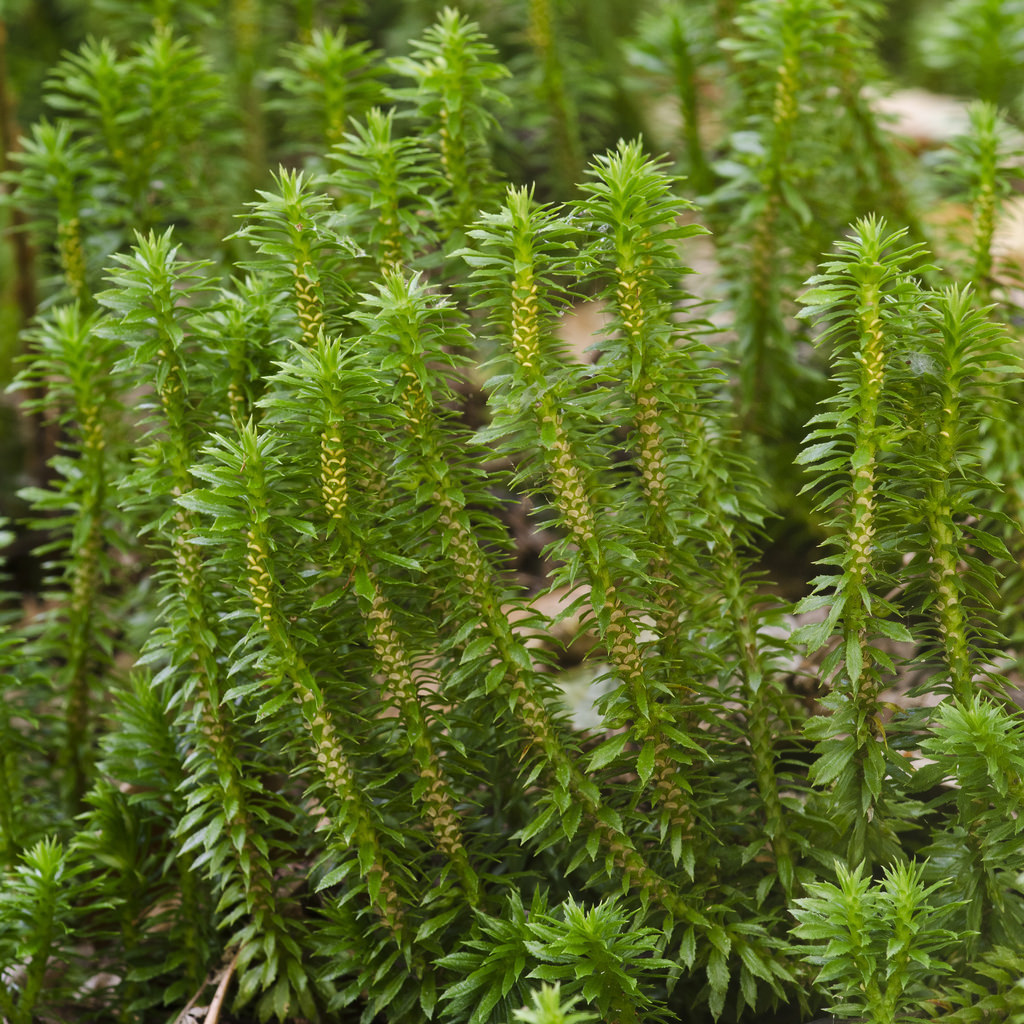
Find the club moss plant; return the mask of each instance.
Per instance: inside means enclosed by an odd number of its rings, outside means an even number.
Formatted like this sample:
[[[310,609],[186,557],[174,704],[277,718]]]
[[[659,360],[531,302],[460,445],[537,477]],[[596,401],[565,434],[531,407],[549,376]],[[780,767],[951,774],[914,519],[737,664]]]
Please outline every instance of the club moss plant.
[[[235,64],[198,31],[195,5],[163,5],[148,39],[93,39],[62,59],[45,88],[46,116],[26,131],[7,180],[39,250],[44,300],[26,332],[15,393],[59,438],[47,476],[22,492],[29,526],[40,536],[51,582],[34,614],[7,600],[0,635],[0,1018],[178,1021],[200,1005],[238,1020],[440,1022],[802,1021],[823,1012],[875,1022],[1017,1020],[1024,967],[1023,726],[1013,695],[1021,602],[1018,305],[993,243],[1019,151],[1007,115],[980,103],[946,159],[913,168],[880,126],[863,88],[881,77],[872,43],[882,4],[831,0],[696,4],[692,25],[662,4],[637,24],[630,52],[674,77],[686,119],[699,118],[714,69],[735,131],[707,144],[699,124],[683,125],[680,168],[632,135],[586,155],[573,111],[601,85],[583,63],[558,60],[565,4],[497,5],[524,33],[510,73],[480,22],[446,7],[396,56],[380,52],[366,10],[327,30],[303,4],[302,32],[267,56],[278,25],[256,5],[229,4]],[[801,508],[820,556],[799,602],[788,604],[766,574],[773,531]],[[538,116],[508,103],[529,84],[547,98],[552,169],[542,186],[507,174],[508,138],[527,146]],[[561,628],[587,638],[597,727],[574,728],[560,683]],[[511,506],[528,505],[549,569],[539,581],[517,574]],[[971,230],[932,233],[914,196],[957,194]],[[583,358],[565,344],[565,319],[584,301],[600,303],[605,318]],[[263,170],[276,145],[286,163]]]

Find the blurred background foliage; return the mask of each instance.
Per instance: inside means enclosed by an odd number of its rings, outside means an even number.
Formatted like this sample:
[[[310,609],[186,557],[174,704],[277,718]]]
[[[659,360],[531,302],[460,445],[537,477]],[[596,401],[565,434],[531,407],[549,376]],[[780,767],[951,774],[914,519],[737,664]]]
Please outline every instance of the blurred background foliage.
[[[438,0],[263,0],[126,2],[122,0],[11,0],[0,5],[3,169],[12,172],[12,151],[40,142],[38,126],[73,118],[89,105],[81,82],[105,61],[121,61],[122,84],[149,127],[118,113],[136,148],[122,160],[70,147],[57,158],[90,198],[82,207],[85,269],[94,288],[111,253],[123,249],[133,230],[173,225],[184,240],[229,236],[242,198],[267,185],[277,166],[325,168],[324,154],[353,117],[409,88],[387,60],[400,57],[446,5]],[[650,150],[669,155],[721,246],[715,257],[726,269],[722,296],[736,319],[739,355],[752,380],[775,372],[777,323],[744,323],[744,303],[765,308],[754,273],[746,284],[735,276],[746,250],[729,242],[752,232],[778,239],[760,254],[767,262],[788,262],[790,279],[768,282],[791,298],[802,274],[854,218],[874,209],[876,196],[886,195],[894,208],[879,211],[919,232],[916,212],[926,208],[935,179],[918,180],[931,155],[905,146],[891,156],[916,203],[909,204],[883,179],[857,184],[842,167],[842,145],[860,146],[856,138],[833,139],[830,150],[796,144],[786,159],[810,169],[773,184],[765,179],[765,151],[780,159],[758,118],[779,53],[766,51],[750,24],[764,19],[763,4],[734,0],[465,0],[456,6],[478,23],[510,75],[489,85],[505,94],[490,141],[498,178],[536,184],[541,200],[570,199],[591,155],[641,134]],[[949,0],[943,2],[859,0],[841,6],[862,18],[869,51],[857,57],[857,74],[881,92],[915,87],[1000,104],[1012,126],[1020,121],[1024,86],[1024,4],[1007,0]],[[34,209],[29,187],[0,206],[0,387],[11,382],[20,331],[39,307],[69,297],[54,286],[55,252],[33,252],[25,224],[55,211]],[[792,496],[799,488],[788,470],[811,402],[794,409],[749,391],[741,379],[736,395],[752,438],[761,439],[779,485],[776,548],[812,547],[807,511]],[[49,448],[35,424],[20,423],[9,399],[0,403],[0,515],[18,517],[17,488],[41,481]],[[159,59],[195,61],[192,88],[169,103],[182,106],[161,122],[154,105],[169,100],[144,93],[159,77]],[[794,41],[796,58],[813,78],[813,29],[807,42]],[[813,367],[798,383],[820,398],[825,373]],[[105,202],[116,191],[123,197],[134,174],[135,198],[119,211]],[[780,189],[782,211],[755,212],[771,189]],[[227,261],[240,253],[227,241],[221,252],[196,254]],[[800,117],[820,102],[807,89]],[[861,154],[850,159],[852,169],[872,163]],[[796,259],[787,238],[801,235]],[[417,125],[398,125],[398,131],[416,135]],[[790,380],[776,394],[794,393]]]

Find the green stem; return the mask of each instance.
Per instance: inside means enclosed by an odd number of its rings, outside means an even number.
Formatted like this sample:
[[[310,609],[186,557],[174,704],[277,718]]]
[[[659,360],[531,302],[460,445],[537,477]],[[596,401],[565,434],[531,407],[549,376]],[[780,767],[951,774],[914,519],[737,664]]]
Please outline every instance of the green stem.
[[[502,596],[494,583],[496,574],[474,530],[466,505],[466,489],[459,486],[439,441],[445,433],[422,382],[428,378],[419,331],[407,321],[397,329],[402,338],[401,399],[405,422],[417,445],[417,462],[433,487],[431,499],[439,511],[437,525],[443,539],[441,550],[474,610],[494,642],[498,659],[498,673],[487,678],[488,693],[502,687],[507,703],[519,722],[524,747],[521,762],[531,755],[543,761],[543,783],[551,790],[567,791],[582,808],[601,845],[632,887],[644,898],[662,906],[679,919],[691,922],[703,920],[647,863],[602,804],[597,786],[584,775],[566,748],[565,741],[536,689],[532,658],[527,646],[513,631]],[[330,458],[322,460],[324,476],[338,479],[333,496],[324,500],[329,511],[344,505],[344,449],[339,446]],[[403,280],[392,278],[393,286],[406,288]],[[389,337],[396,325],[389,324]]]
[[[557,42],[553,0],[529,0],[528,37],[539,59],[542,75],[541,98],[552,119],[552,140],[554,144],[554,161],[558,169],[559,185],[562,190],[572,190],[580,180],[583,162],[582,147],[576,113],[565,83],[564,60]]]
[[[704,147],[700,135],[700,93],[696,67],[684,29],[684,17],[674,12],[671,16],[671,31],[670,40],[676,89],[683,121],[683,141],[686,152],[688,177],[696,194],[702,195],[710,190],[712,179],[711,170],[704,153]]]
[[[27,967],[24,982],[14,1016],[15,1024],[32,1024],[36,1018],[35,1009],[44,983],[46,971],[52,951],[56,923],[55,913],[59,880],[48,874],[36,881],[36,887],[44,887],[41,897],[33,908],[32,954]]]
[[[418,685],[412,659],[405,646],[395,622],[395,613],[363,551],[352,542],[347,513],[348,497],[347,461],[340,419],[331,418],[321,435],[321,490],[323,506],[336,533],[349,544],[357,585],[368,604],[363,613],[368,638],[373,646],[386,685],[399,709],[418,774],[425,785],[422,797],[424,813],[442,852],[448,857],[468,897],[475,903],[479,903],[480,881],[469,861],[462,834],[462,828],[448,781],[441,766],[420,701]]]
[[[260,56],[259,51],[262,29],[261,0],[233,0],[230,4],[230,17],[234,45],[235,73],[240,107],[244,125],[245,149],[251,182],[255,184],[262,180],[266,166],[266,131],[257,80]]]
[[[343,819],[352,832],[352,844],[362,853],[369,853],[370,864],[364,871],[372,904],[402,949],[408,948],[410,937],[407,932],[401,898],[385,862],[379,837],[360,784],[317,682],[293,643],[275,598],[277,587],[270,558],[270,541],[267,522],[259,511],[266,507],[262,467],[256,446],[251,446],[245,474],[249,488],[251,508],[246,537],[247,542],[245,582],[258,620],[284,675],[291,683],[293,698],[300,709],[313,747],[318,771],[341,808]]]
[[[608,657],[628,691],[640,743],[654,752],[653,786],[667,826],[685,835],[694,827],[686,796],[678,782],[678,764],[669,756],[672,748],[658,723],[668,713],[654,702],[647,684],[643,654],[636,638],[639,630],[620,595],[603,554],[593,498],[574,443],[551,393],[545,390],[534,406],[534,418],[541,437],[546,438],[544,456],[555,502],[571,540],[582,554],[594,596],[594,610]],[[534,255],[527,231],[521,230],[517,236],[518,263],[511,296],[512,352],[527,380],[536,387],[542,383],[540,303],[533,259]]]
[[[76,409],[80,438],[80,462],[88,490],[81,500],[80,521],[87,524],[86,535],[71,553],[73,566],[68,609],[67,630],[68,634],[67,689],[65,714],[66,738],[63,767],[65,772],[62,782],[68,806],[76,813],[82,810],[82,799],[87,785],[90,748],[91,691],[98,645],[94,635],[101,577],[101,560],[104,548],[103,521],[106,514],[105,451],[107,446],[100,409],[96,406],[90,393],[92,382],[76,389]],[[97,372],[105,372],[107,367],[96,366]]]

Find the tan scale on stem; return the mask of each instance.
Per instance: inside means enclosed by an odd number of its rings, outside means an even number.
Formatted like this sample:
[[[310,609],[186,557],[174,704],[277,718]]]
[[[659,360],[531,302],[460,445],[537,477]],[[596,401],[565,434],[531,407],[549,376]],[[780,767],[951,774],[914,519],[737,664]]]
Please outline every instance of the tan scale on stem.
[[[470,864],[463,840],[461,824],[447,780],[433,746],[420,702],[419,689],[413,667],[395,625],[391,608],[382,593],[376,579],[364,565],[366,577],[373,591],[372,608],[367,617],[367,628],[389,689],[393,694],[412,741],[412,753],[420,778],[428,784],[421,798],[425,805],[425,814],[441,850],[451,861],[464,888],[471,898],[477,898],[480,888],[479,880]]]
[[[367,883],[374,906],[384,923],[400,944],[404,946],[405,930],[401,898],[384,862],[379,839],[362,795],[362,790],[316,682],[301,656],[292,643],[276,605],[275,592],[276,586],[271,567],[269,544],[265,525],[252,515],[246,534],[246,584],[254,610],[283,673],[290,683],[294,700],[301,710],[314,752],[318,770],[327,786],[342,808],[344,814],[354,825],[353,844],[362,850],[372,850],[372,864],[367,872]],[[255,472],[258,467],[250,466],[250,471]]]
[[[762,186],[767,194],[767,200],[754,232],[752,264],[754,303],[767,302],[774,275],[773,260],[775,250],[774,225],[779,211],[780,191],[784,165],[788,156],[793,129],[799,110],[797,102],[800,62],[799,55],[789,49],[778,66],[772,105],[772,128],[771,147],[761,173]]]
[[[582,805],[587,819],[616,868],[622,872],[629,884],[642,898],[666,909],[678,919],[692,923],[703,923],[703,918],[663,879],[650,867],[627,835],[610,825],[602,816],[596,788],[570,756],[544,703],[536,694],[531,671],[523,666],[529,663],[530,655],[523,641],[516,636],[494,589],[492,571],[475,537],[465,525],[461,510],[439,489],[434,496],[443,509],[438,523],[448,536],[447,555],[451,566],[474,603],[495,642],[496,651],[506,669],[505,682],[510,688],[516,713],[521,722],[526,750],[536,749],[545,762],[548,776],[567,779],[570,792]]]
[[[873,701],[875,696],[871,684],[871,647],[866,633],[864,604],[861,595],[871,571],[875,531],[877,447],[876,420],[883,389],[886,357],[884,331],[880,308],[881,296],[878,282],[864,284],[859,324],[863,347],[861,359],[863,388],[862,406],[864,413],[858,422],[855,443],[856,456],[852,482],[854,497],[848,534],[848,549],[851,554],[848,566],[848,596],[843,615],[844,639],[848,645],[855,642],[861,653],[861,672],[851,671],[851,681],[863,699]]]
[[[967,108],[970,127],[967,139],[971,144],[969,164],[973,186],[970,195],[972,230],[969,269],[970,281],[977,294],[979,303],[985,306],[990,300],[993,278],[993,242],[1000,205],[999,185],[1005,183],[1007,170],[1015,161],[1005,149],[1005,142],[1012,137],[1005,122],[994,105],[978,102]]]
[[[380,132],[386,143],[376,147],[378,179],[378,191],[379,215],[382,234],[378,248],[379,254],[378,261],[382,272],[397,272],[403,265],[404,233],[401,220],[397,170],[394,147],[390,143],[392,131],[392,120],[383,116],[378,109],[370,112],[370,118],[377,116]]]
[[[972,242],[972,281],[978,291],[979,299],[982,303],[988,301],[993,266],[992,251],[992,243],[994,235],[997,203],[994,186],[991,181],[985,181],[979,186],[974,205],[974,230]]]
[[[418,774],[426,784],[422,797],[425,816],[441,850],[450,860],[463,887],[471,898],[476,898],[480,890],[479,879],[471,866],[463,840],[461,823],[448,782],[433,744],[422,705],[415,667],[394,620],[394,613],[371,566],[359,549],[353,552],[356,571],[368,592],[370,607],[364,614],[367,633],[382,671],[391,700],[397,706],[411,741],[412,754]],[[321,492],[323,505],[333,527],[344,535],[348,533],[348,484],[341,422],[332,420],[321,434]]]
[[[604,595],[605,623],[603,641],[612,665],[628,689],[644,742],[653,746],[654,756],[653,782],[657,800],[671,824],[687,832],[693,827],[688,801],[677,780],[678,766],[668,755],[671,747],[662,734],[648,689],[642,650],[636,638],[639,630],[620,597],[598,543],[598,525],[594,505],[569,432],[550,392],[544,392],[533,408],[538,428],[553,439],[545,450],[548,473],[557,506],[574,544],[584,553],[586,568],[596,589]],[[542,376],[540,341],[542,327],[533,252],[527,231],[519,230],[517,264],[511,298],[511,344],[514,357],[530,383],[540,383]]]
[[[302,225],[295,227],[297,254],[294,270],[294,291],[303,344],[310,346],[314,344],[323,327],[322,290],[312,274],[314,264],[309,252],[309,246],[302,237]]]
[[[325,342],[326,338],[323,329],[324,318],[322,289],[307,274],[304,279],[306,283],[303,289],[296,288],[296,307],[300,323],[303,328],[302,343],[311,348]],[[340,423],[331,423],[321,435],[321,458],[330,460],[330,464],[321,463],[321,469],[326,479],[337,478],[338,486],[337,494],[343,495],[349,459],[345,446],[339,437],[327,447],[327,431],[341,429]],[[374,458],[370,442],[361,437],[354,444],[366,470],[362,483],[367,490],[384,500],[387,489],[387,482],[378,460]],[[339,509],[345,504],[337,505],[337,499],[331,499]],[[328,508],[329,515],[335,514]]]
[[[929,527],[932,549],[932,574],[937,597],[936,611],[945,658],[954,692],[961,701],[967,701],[973,692],[973,675],[969,651],[965,642],[966,622],[958,581],[961,570],[959,555],[953,534],[952,521],[952,510],[948,502],[943,500],[941,488],[933,487],[932,501],[936,507],[929,517]]]
[[[91,293],[86,282],[86,264],[81,235],[81,223],[79,217],[59,220],[57,230],[57,239],[59,259],[66,283],[73,297],[81,303],[84,309],[91,301]]]
[[[784,829],[784,814],[779,794],[769,718],[768,689],[759,662],[752,611],[734,539],[725,524],[726,514],[720,501],[719,480],[711,470],[711,454],[704,421],[696,412],[686,416],[691,460],[700,493],[711,508],[708,527],[714,532],[716,561],[722,577],[726,611],[736,637],[758,789],[765,804],[766,826],[784,887],[789,890],[792,884],[793,864],[791,845]],[[650,349],[645,338],[644,287],[645,281],[643,257],[633,257],[630,266],[616,265],[615,299],[628,351],[640,357],[640,374],[632,389],[638,467],[649,510],[648,521],[660,558],[651,570],[654,578],[668,581],[657,588],[656,628],[671,650],[685,606],[684,599],[690,583],[672,570],[667,554],[674,546],[666,528],[671,512],[666,472],[668,459],[661,424],[664,414],[654,381],[641,356]]]
[[[970,612],[964,603],[968,592],[961,577],[965,574],[963,540],[957,520],[963,518],[963,512],[957,513],[954,478],[958,476],[963,442],[970,433],[963,421],[964,411],[971,409],[965,386],[968,382],[988,393],[989,399],[999,394],[998,379],[985,364],[986,359],[993,361],[1002,354],[1002,334],[988,317],[989,311],[974,305],[976,298],[970,290],[941,292],[937,304],[944,370],[940,376],[939,411],[936,423],[934,469],[928,483],[927,517],[932,584],[936,595],[934,612],[953,694],[966,706],[975,695],[974,646],[969,636]],[[1002,420],[1002,410],[996,407],[995,416]]]
[[[887,268],[882,261],[882,253],[889,240],[881,238],[880,224],[868,221],[863,234],[864,255],[851,297],[855,311],[850,323],[854,333],[857,397],[857,415],[850,427],[852,439],[848,506],[845,513],[843,548],[846,553],[836,595],[841,603],[838,620],[841,632],[841,672],[833,676],[837,705],[855,724],[852,755],[838,779],[835,800],[851,809],[848,855],[856,863],[868,854],[869,832],[885,827],[879,812],[879,743],[884,741],[883,728],[877,714],[878,675],[872,634],[869,589],[877,572],[875,561],[880,446],[885,428],[881,407],[885,385],[889,341],[883,309]],[[829,740],[833,745],[839,741],[835,735]]]
[[[443,431],[424,388],[416,362],[423,357],[409,353],[402,365],[402,401],[408,428],[419,440],[423,464],[436,479],[432,498],[439,510],[438,527],[446,538],[442,548],[450,567],[494,640],[496,652],[506,673],[497,685],[508,685],[511,706],[520,723],[524,747],[522,759],[532,752],[542,759],[548,787],[554,779],[564,780],[574,799],[578,800],[603,849],[641,897],[663,907],[679,919],[695,923],[704,921],[646,862],[627,836],[604,820],[597,787],[585,776],[566,749],[558,728],[535,688],[531,656],[523,640],[516,635],[495,584],[494,570],[470,525],[462,490],[451,477],[451,470],[436,442]]]
[[[241,849],[237,849],[238,863],[243,877],[248,913],[268,918],[278,913],[274,882],[269,863],[260,850],[257,838],[260,830],[247,810],[248,802],[238,775],[233,739],[222,714],[218,683],[220,671],[215,652],[209,646],[207,603],[203,583],[203,568],[197,547],[188,540],[194,526],[191,515],[186,509],[179,509],[175,516],[176,527],[172,549],[178,588],[183,604],[188,610],[188,635],[193,658],[194,702],[200,732],[205,741],[205,752],[213,761],[217,781],[222,790],[222,806],[229,810],[225,823],[231,836],[241,836]]]
[[[180,506],[174,513],[171,552],[180,600],[187,617],[187,635],[191,653],[194,684],[194,706],[207,754],[213,761],[217,781],[222,791],[222,806],[230,811],[226,819],[246,895],[246,910],[255,920],[266,922],[278,919],[281,911],[270,865],[261,848],[258,826],[248,809],[248,799],[240,779],[230,727],[223,714],[220,691],[221,668],[211,642],[209,623],[214,621],[205,590],[203,565],[197,546],[190,542],[195,525],[190,511]],[[191,454],[185,430],[186,418],[184,372],[175,349],[167,338],[158,353],[169,369],[158,392],[167,429],[174,496],[179,496],[192,489]]]
[[[648,367],[644,366],[631,392],[634,410],[634,442],[642,487],[649,511],[647,518],[658,557],[650,570],[653,578],[662,582],[656,585],[655,630],[671,654],[675,647],[681,620],[687,608],[687,597],[692,596],[692,576],[673,573],[667,553],[675,547],[666,527],[671,515],[667,476],[668,459],[661,424],[663,411]],[[646,321],[640,279],[634,268],[617,265],[615,269],[616,279],[615,300],[627,346],[631,352],[645,353],[647,347],[645,340]]]

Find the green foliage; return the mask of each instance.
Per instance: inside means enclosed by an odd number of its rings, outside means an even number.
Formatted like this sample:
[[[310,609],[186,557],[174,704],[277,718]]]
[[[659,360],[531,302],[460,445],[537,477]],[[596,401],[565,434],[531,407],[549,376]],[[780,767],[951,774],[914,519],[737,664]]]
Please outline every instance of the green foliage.
[[[216,144],[229,144],[233,134],[224,104],[223,83],[198,48],[165,26],[123,55],[106,39],[89,39],[77,53],[65,55],[46,82],[45,102],[55,120],[38,122],[15,161],[17,165],[15,199],[27,209],[43,246],[55,248],[62,286],[56,294],[86,302],[99,285],[108,255],[127,244],[133,230],[146,231],[178,220],[194,224],[200,232],[208,231],[218,215],[218,184],[232,185],[231,160]]]
[[[290,130],[316,153],[329,150],[342,142],[348,121],[359,116],[380,99],[379,69],[371,63],[376,55],[365,41],[350,42],[343,25],[333,32],[315,28],[309,41],[289,44],[283,54],[288,66],[272,69],[271,79],[285,93],[285,97],[267,103],[268,108],[288,118]]]
[[[493,83],[503,78],[508,71],[493,59],[496,52],[475,25],[453,8],[445,7],[436,24],[425,31],[421,40],[413,43],[411,56],[393,58],[389,68],[402,79],[412,79],[414,86],[392,91],[393,99],[409,102],[416,127],[427,136],[438,153],[443,193],[441,224],[446,236],[459,235],[486,199],[490,183],[488,142],[494,122],[491,108],[502,98]]]
[[[918,37],[919,60],[933,75],[941,76],[946,90],[965,93],[993,105],[1008,106],[1019,102],[1023,81],[1020,74],[1021,32],[1024,27],[1024,11],[1018,3],[995,0],[948,0],[937,9],[922,17],[922,30]]]
[[[3,925],[0,931],[0,961],[4,974],[4,986],[0,991],[0,1008],[7,1019],[18,1024],[29,1024],[45,1004],[44,995],[53,1000],[64,986],[58,986],[58,992],[46,980],[46,973],[53,963],[65,960],[69,954],[66,932],[73,914],[75,901],[82,896],[82,888],[76,877],[85,864],[75,865],[69,853],[58,839],[51,837],[39,841],[25,851],[12,871],[6,872],[0,902]]]
[[[1021,797],[1021,767],[1016,747],[1021,725],[999,705],[973,694],[966,702],[945,703],[936,720],[935,735],[924,742],[923,748],[935,763],[922,771],[921,783],[937,779],[940,769],[956,782],[956,790],[944,793],[944,802],[955,801],[956,813],[943,830],[935,834],[929,849],[928,874],[949,880],[949,893],[962,907],[960,924],[980,939],[983,946],[1013,943],[1024,929],[1024,911],[1017,864],[1020,854],[1016,806]]]
[[[476,1024],[802,1019],[820,1011],[872,1021],[1016,1019],[1024,934],[1024,726],[1012,696],[1021,601],[1019,301],[996,251],[998,217],[1011,198],[1019,147],[1009,112],[978,103],[943,159],[914,161],[887,137],[867,97],[883,76],[874,48],[884,6],[871,0],[614,5],[507,2],[488,13],[493,39],[463,10],[444,6],[427,26],[412,5],[345,5],[341,22],[316,3],[281,12],[239,0],[218,13],[207,3],[136,5],[109,38],[91,38],[59,61],[6,180],[47,275],[15,384],[23,412],[58,433],[46,474],[21,491],[48,575],[44,609],[31,614],[6,593],[0,621],[0,1017],[159,1021],[229,996],[237,1019]],[[669,81],[683,124],[659,157],[630,129],[587,154],[612,118],[594,102]],[[770,530],[807,530],[823,554],[801,600],[789,605],[770,576]],[[589,647],[588,727],[574,727],[561,676],[565,629]],[[963,199],[970,230],[925,236],[918,196]],[[601,314],[589,346],[567,343],[567,322],[586,303]],[[548,165],[538,186],[509,157],[542,148]],[[541,537],[542,575],[522,572],[523,532]],[[970,30],[984,4],[950,4],[940,15]]]
[[[63,799],[71,812],[79,809],[90,775],[96,697],[111,672],[113,625],[101,593],[113,574],[113,555],[119,545],[119,524],[111,514],[109,494],[119,471],[124,468],[118,427],[123,411],[119,391],[125,381],[112,371],[115,360],[111,341],[99,336],[99,315],[85,315],[77,303],[53,308],[26,334],[35,356],[13,386],[46,394],[45,400],[31,398],[24,404],[54,418],[69,433],[68,453],[55,456],[50,465],[62,481],[46,490],[26,489],[21,494],[41,516],[36,525],[63,537],[52,547],[57,556],[49,565],[59,576],[53,582],[67,590],[67,600],[56,604],[35,644],[40,661],[56,666],[54,684],[64,708],[64,734],[60,759]]]
[[[838,1001],[828,1011],[842,1018],[856,1017],[876,1023],[909,1020],[923,991],[922,980],[953,969],[941,957],[957,939],[956,934],[937,925],[949,912],[949,906],[935,906],[931,895],[944,885],[944,881],[926,887],[921,878],[926,865],[898,865],[885,870],[876,886],[859,865],[853,871],[837,864],[838,883],[813,883],[807,887],[808,896],[795,900],[793,913],[798,922],[793,936],[810,941],[799,949],[810,963],[821,966],[816,981],[829,984]]]
[[[531,993],[532,1006],[519,1009],[514,1012],[514,1019],[529,1024],[585,1024],[598,1018],[588,1013],[574,1012],[575,999],[562,1002],[560,984],[549,985],[542,984],[541,988]]]
[[[997,947],[983,956],[969,979],[965,979],[939,1004],[946,1012],[936,1018],[954,1024],[974,1024],[997,1021],[1015,1022],[1020,1020],[1024,1009],[1024,966],[1018,953],[1004,947]]]

